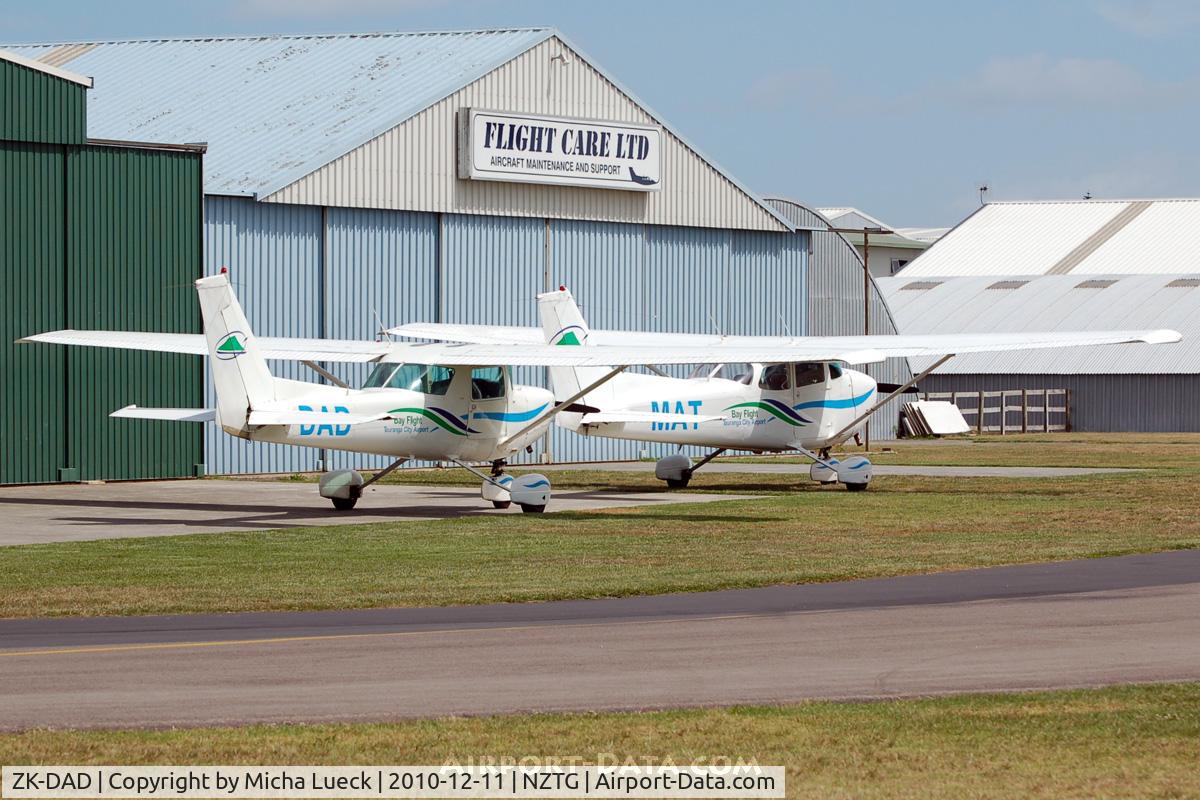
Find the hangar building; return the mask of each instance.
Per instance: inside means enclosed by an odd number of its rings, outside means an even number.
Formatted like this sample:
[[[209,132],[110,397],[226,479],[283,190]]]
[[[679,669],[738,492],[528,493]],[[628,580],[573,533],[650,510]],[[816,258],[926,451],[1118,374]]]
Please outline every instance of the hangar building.
[[[554,29],[518,29],[465,32],[147,40],[13,46],[22,56],[96,77],[88,105],[90,133],[95,136],[208,142],[204,179],[205,273],[227,265],[256,332],[263,335],[373,338],[380,327],[411,321],[535,324],[534,294],[562,283],[571,287],[595,327],[759,334],[820,330],[824,285],[845,288],[845,323],[855,330],[862,322],[861,263],[842,257],[820,262],[813,225],[800,225],[744,187]],[[356,456],[244,442],[208,431],[204,460],[209,473],[278,472],[384,463]],[[581,437],[556,428],[540,455],[557,461],[631,457],[665,448]],[[365,376],[361,366],[334,369],[353,386]],[[312,379],[301,365],[276,365],[277,374]],[[542,375],[530,369],[517,379],[539,384]],[[882,315],[877,332],[891,332],[890,319]]]
[[[1200,409],[1194,399],[1200,388],[1200,259],[1186,243],[1200,224],[1200,199],[989,203],[934,244],[899,275],[879,282],[902,333],[1171,328],[1183,333],[1183,342],[1173,345],[1132,345],[1051,352],[984,354],[956,357],[920,383],[923,391],[966,392],[1032,389],[1069,389],[1072,428],[1084,431],[1200,431]],[[914,372],[929,367],[929,359],[911,359]]]
[[[0,483],[15,483],[192,476],[204,463],[201,429],[153,422],[141,426],[108,417],[109,412],[127,404],[192,407],[203,401],[203,364],[187,356],[64,348],[16,343],[16,339],[46,330],[66,328],[128,328],[180,332],[198,329],[199,314],[190,285],[202,262],[202,148],[88,139],[87,100],[92,81],[81,75],[0,50],[0,377]]]

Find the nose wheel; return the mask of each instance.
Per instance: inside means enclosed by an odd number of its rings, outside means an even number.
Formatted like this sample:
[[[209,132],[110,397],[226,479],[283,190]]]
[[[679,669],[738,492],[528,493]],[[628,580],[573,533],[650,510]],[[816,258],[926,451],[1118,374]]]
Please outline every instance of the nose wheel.
[[[551,487],[549,479],[539,474],[528,474],[515,477],[505,473],[506,464],[502,459],[492,463],[490,474],[486,474],[469,464],[455,460],[454,463],[481,478],[481,497],[498,509],[508,509],[515,501],[524,513],[543,513],[550,499]]]

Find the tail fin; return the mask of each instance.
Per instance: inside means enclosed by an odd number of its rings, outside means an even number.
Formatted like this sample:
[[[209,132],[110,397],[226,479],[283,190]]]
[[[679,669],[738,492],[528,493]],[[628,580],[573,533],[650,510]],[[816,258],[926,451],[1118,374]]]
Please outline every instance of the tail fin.
[[[196,284],[217,401],[217,418],[224,429],[237,435],[246,431],[251,407],[260,407],[274,400],[274,382],[243,311],[230,285],[225,273],[196,280]]]
[[[590,331],[571,293],[563,286],[558,290],[537,295],[539,315],[545,339],[548,344],[562,346],[588,346]],[[603,367],[571,368],[567,367],[549,367],[552,388],[557,400],[564,400],[604,376],[611,368]],[[611,405],[612,387],[611,381],[579,401],[603,408]]]

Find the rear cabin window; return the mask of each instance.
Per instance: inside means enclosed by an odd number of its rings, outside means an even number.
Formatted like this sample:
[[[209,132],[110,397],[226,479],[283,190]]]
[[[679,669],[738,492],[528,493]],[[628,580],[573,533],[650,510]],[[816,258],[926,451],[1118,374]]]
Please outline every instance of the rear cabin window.
[[[766,390],[776,391],[790,389],[790,382],[791,364],[771,364],[764,368],[759,381],[759,387]]]

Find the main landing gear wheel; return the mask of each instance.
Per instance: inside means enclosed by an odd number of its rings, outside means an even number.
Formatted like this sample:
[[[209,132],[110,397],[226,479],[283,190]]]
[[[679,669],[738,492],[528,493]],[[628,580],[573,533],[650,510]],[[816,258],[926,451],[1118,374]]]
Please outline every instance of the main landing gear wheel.
[[[525,513],[537,514],[544,513],[546,507],[545,505],[525,504],[520,504],[521,511]]]
[[[351,511],[356,505],[358,498],[354,497],[346,498],[338,497],[330,498],[335,509],[339,511]]]
[[[869,483],[846,483],[845,486],[848,491],[855,492],[859,492],[867,490],[869,486]]]
[[[690,471],[679,478],[670,478],[666,479],[667,487],[673,489],[679,489],[686,488],[690,482],[691,475]]]
[[[493,500],[492,503],[494,508],[499,509],[508,509],[511,505],[511,500]]]

